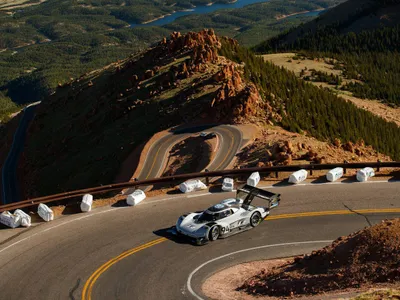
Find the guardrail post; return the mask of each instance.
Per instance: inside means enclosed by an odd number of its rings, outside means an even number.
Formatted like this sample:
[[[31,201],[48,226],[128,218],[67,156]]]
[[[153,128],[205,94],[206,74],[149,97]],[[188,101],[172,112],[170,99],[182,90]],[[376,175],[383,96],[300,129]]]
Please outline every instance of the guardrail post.
[[[134,187],[133,185],[133,189],[135,192],[137,188],[136,184]],[[133,177],[133,181],[136,182],[139,180],[135,177],[134,179]]]
[[[313,176],[313,170],[311,167],[310,171],[310,175]],[[315,163],[311,162],[310,161],[310,165],[313,165]]]
[[[381,161],[379,158],[377,161],[378,165],[377,166],[377,172],[381,171],[380,170],[380,167]]]
[[[210,177],[206,176],[206,184],[208,187],[209,183],[209,178]],[[205,172],[209,172],[209,170],[207,169],[205,169]]]
[[[344,168],[344,174],[346,174],[347,170],[348,169]],[[346,160],[344,160],[344,164],[347,164],[349,162]]]
[[[277,177],[278,179],[279,173],[277,170],[275,173],[276,179]]]

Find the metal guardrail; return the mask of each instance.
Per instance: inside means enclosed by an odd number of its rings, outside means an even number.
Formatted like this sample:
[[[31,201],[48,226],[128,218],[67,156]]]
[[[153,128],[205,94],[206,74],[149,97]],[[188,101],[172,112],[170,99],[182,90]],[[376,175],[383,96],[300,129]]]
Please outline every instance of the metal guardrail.
[[[0,206],[0,212],[34,206],[40,203],[47,203],[79,197],[89,193],[92,194],[100,194],[117,190],[121,190],[138,186],[145,186],[163,183],[167,183],[182,182],[189,179],[212,177],[218,177],[229,176],[236,177],[254,172],[258,172],[262,174],[268,173],[293,172],[302,169],[311,171],[322,170],[329,170],[334,168],[341,167],[346,171],[346,169],[359,169],[367,167],[376,168],[378,172],[382,168],[400,168],[400,162],[379,162],[359,163],[349,163],[319,164],[293,165],[285,166],[261,167],[225,170],[185,174],[138,181],[125,182],[78,190],[56,194],[48,196],[25,200],[16,203],[12,203]]]

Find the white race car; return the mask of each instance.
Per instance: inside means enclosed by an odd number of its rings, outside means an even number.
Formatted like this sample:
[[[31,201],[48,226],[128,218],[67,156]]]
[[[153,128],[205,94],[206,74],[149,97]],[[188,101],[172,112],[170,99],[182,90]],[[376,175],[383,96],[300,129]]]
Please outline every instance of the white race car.
[[[255,227],[260,224],[269,213],[271,209],[278,206],[280,201],[280,194],[276,194],[257,188],[246,185],[237,190],[236,198],[232,198],[224,200],[220,203],[213,206],[204,211],[196,212],[183,215],[177,221],[174,232],[179,235],[185,236],[189,238],[199,245],[235,234]],[[250,204],[256,199],[266,200],[266,206],[262,207],[257,207]]]

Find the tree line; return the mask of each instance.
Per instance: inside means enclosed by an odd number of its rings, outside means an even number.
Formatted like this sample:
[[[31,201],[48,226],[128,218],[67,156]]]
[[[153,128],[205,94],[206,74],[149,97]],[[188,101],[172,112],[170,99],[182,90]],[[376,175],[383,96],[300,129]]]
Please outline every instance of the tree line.
[[[281,35],[273,38],[253,48],[256,52],[263,53],[289,51],[302,51],[312,58],[317,57],[329,57],[334,58],[344,63],[343,71],[347,78],[360,80],[360,82],[354,82],[345,86],[345,88],[352,92],[356,97],[382,100],[388,103],[398,106],[400,105],[400,86],[397,81],[400,76],[400,26],[387,27],[370,30],[366,30],[359,33],[350,32],[345,34],[339,33],[344,25],[338,23],[318,29],[314,32],[308,32],[301,36],[291,43],[287,43],[284,38],[287,33]]]
[[[353,104],[338,97],[327,90],[316,87],[307,82],[298,79],[294,74],[263,60],[247,49],[227,43],[223,43],[221,54],[239,63],[245,62],[244,73],[246,77],[257,85],[265,100],[270,102],[274,107],[278,108],[283,119],[281,125],[288,130],[296,132],[306,132],[321,140],[332,141],[336,138],[346,141],[356,142],[362,139],[377,150],[390,156],[396,160],[400,160],[400,129],[395,123],[391,123],[365,110],[358,108]]]

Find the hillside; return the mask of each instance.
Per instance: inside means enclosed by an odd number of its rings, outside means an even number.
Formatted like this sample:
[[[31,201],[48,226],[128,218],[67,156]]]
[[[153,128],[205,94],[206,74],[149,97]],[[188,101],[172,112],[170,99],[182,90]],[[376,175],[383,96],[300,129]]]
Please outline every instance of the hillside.
[[[198,33],[189,33],[185,35],[176,32],[145,52],[84,75],[58,88],[56,93],[43,101],[30,129],[19,171],[25,197],[30,197],[113,182],[121,164],[134,149],[157,132],[178,124],[201,123],[240,123],[275,124],[293,132],[309,135],[332,144],[338,137],[343,144],[362,142],[395,159],[400,159],[400,130],[397,126],[356,107],[325,91],[297,79],[293,74],[266,62],[240,46],[235,40],[217,37],[211,29]]]
[[[335,68],[342,70],[346,77],[350,82],[341,88],[350,92],[356,97],[364,99],[376,99],[393,106],[400,106],[400,88],[397,81],[400,75],[400,42],[399,38],[400,28],[400,4],[399,0],[385,1],[376,0],[360,1],[351,0],[332,9],[313,21],[264,42],[254,48],[256,52],[263,53],[294,51],[301,52],[311,59],[318,58],[330,58],[335,60]]]
[[[386,220],[379,224],[366,228],[348,236],[341,237],[325,248],[297,258],[272,269],[262,271],[254,277],[247,280],[240,289],[254,295],[264,295],[280,297],[326,293],[335,290],[341,291],[350,288],[364,288],[375,284],[384,283],[398,286],[400,279],[399,265],[400,257],[400,219]]]
[[[296,17],[277,20],[278,16],[327,8],[342,2],[344,0],[300,0],[292,3],[282,0],[276,0],[250,5],[239,9],[219,10],[213,13],[186,16],[164,26],[149,26],[129,27],[135,23],[148,22],[165,15],[202,5],[209,4],[215,1],[193,1],[189,0],[173,1],[156,0],[136,1],[109,0],[105,1],[89,0],[74,1],[70,0],[50,0],[38,5],[16,9],[0,10],[0,91],[6,98],[0,100],[0,108],[6,116],[14,112],[11,101],[20,104],[36,102],[53,92],[59,82],[64,83],[85,73],[99,68],[135,53],[143,51],[173,31],[187,32],[192,31],[199,31],[204,28],[214,28],[218,34],[237,38],[244,45],[252,46],[286,29],[314,18],[300,15]],[[39,2],[18,0],[6,1],[10,3],[40,4]],[[223,0],[215,2],[218,5],[230,2]],[[0,113],[0,121],[6,121],[5,117]]]
[[[183,35],[175,33],[147,51],[94,72],[89,73],[58,88],[56,93],[43,102],[30,129],[21,167],[21,171],[27,195],[41,195],[67,189],[78,188],[112,182],[121,163],[134,148],[157,132],[175,125],[196,121],[205,122],[242,122],[253,117],[267,118],[274,112],[265,110],[264,104],[254,84],[242,79],[240,68],[234,63],[217,55],[221,45],[215,33],[211,30]]]
[[[396,0],[349,0],[331,9],[317,18],[305,24],[292,29],[287,33],[282,34],[279,38],[279,47],[292,44],[302,38],[316,33],[325,27],[333,27],[338,34],[344,34],[352,32],[357,33],[367,30],[373,30],[385,27],[392,27],[400,24],[400,1]],[[260,45],[254,49],[261,49],[263,45]],[[323,43],[320,47],[327,47]]]

